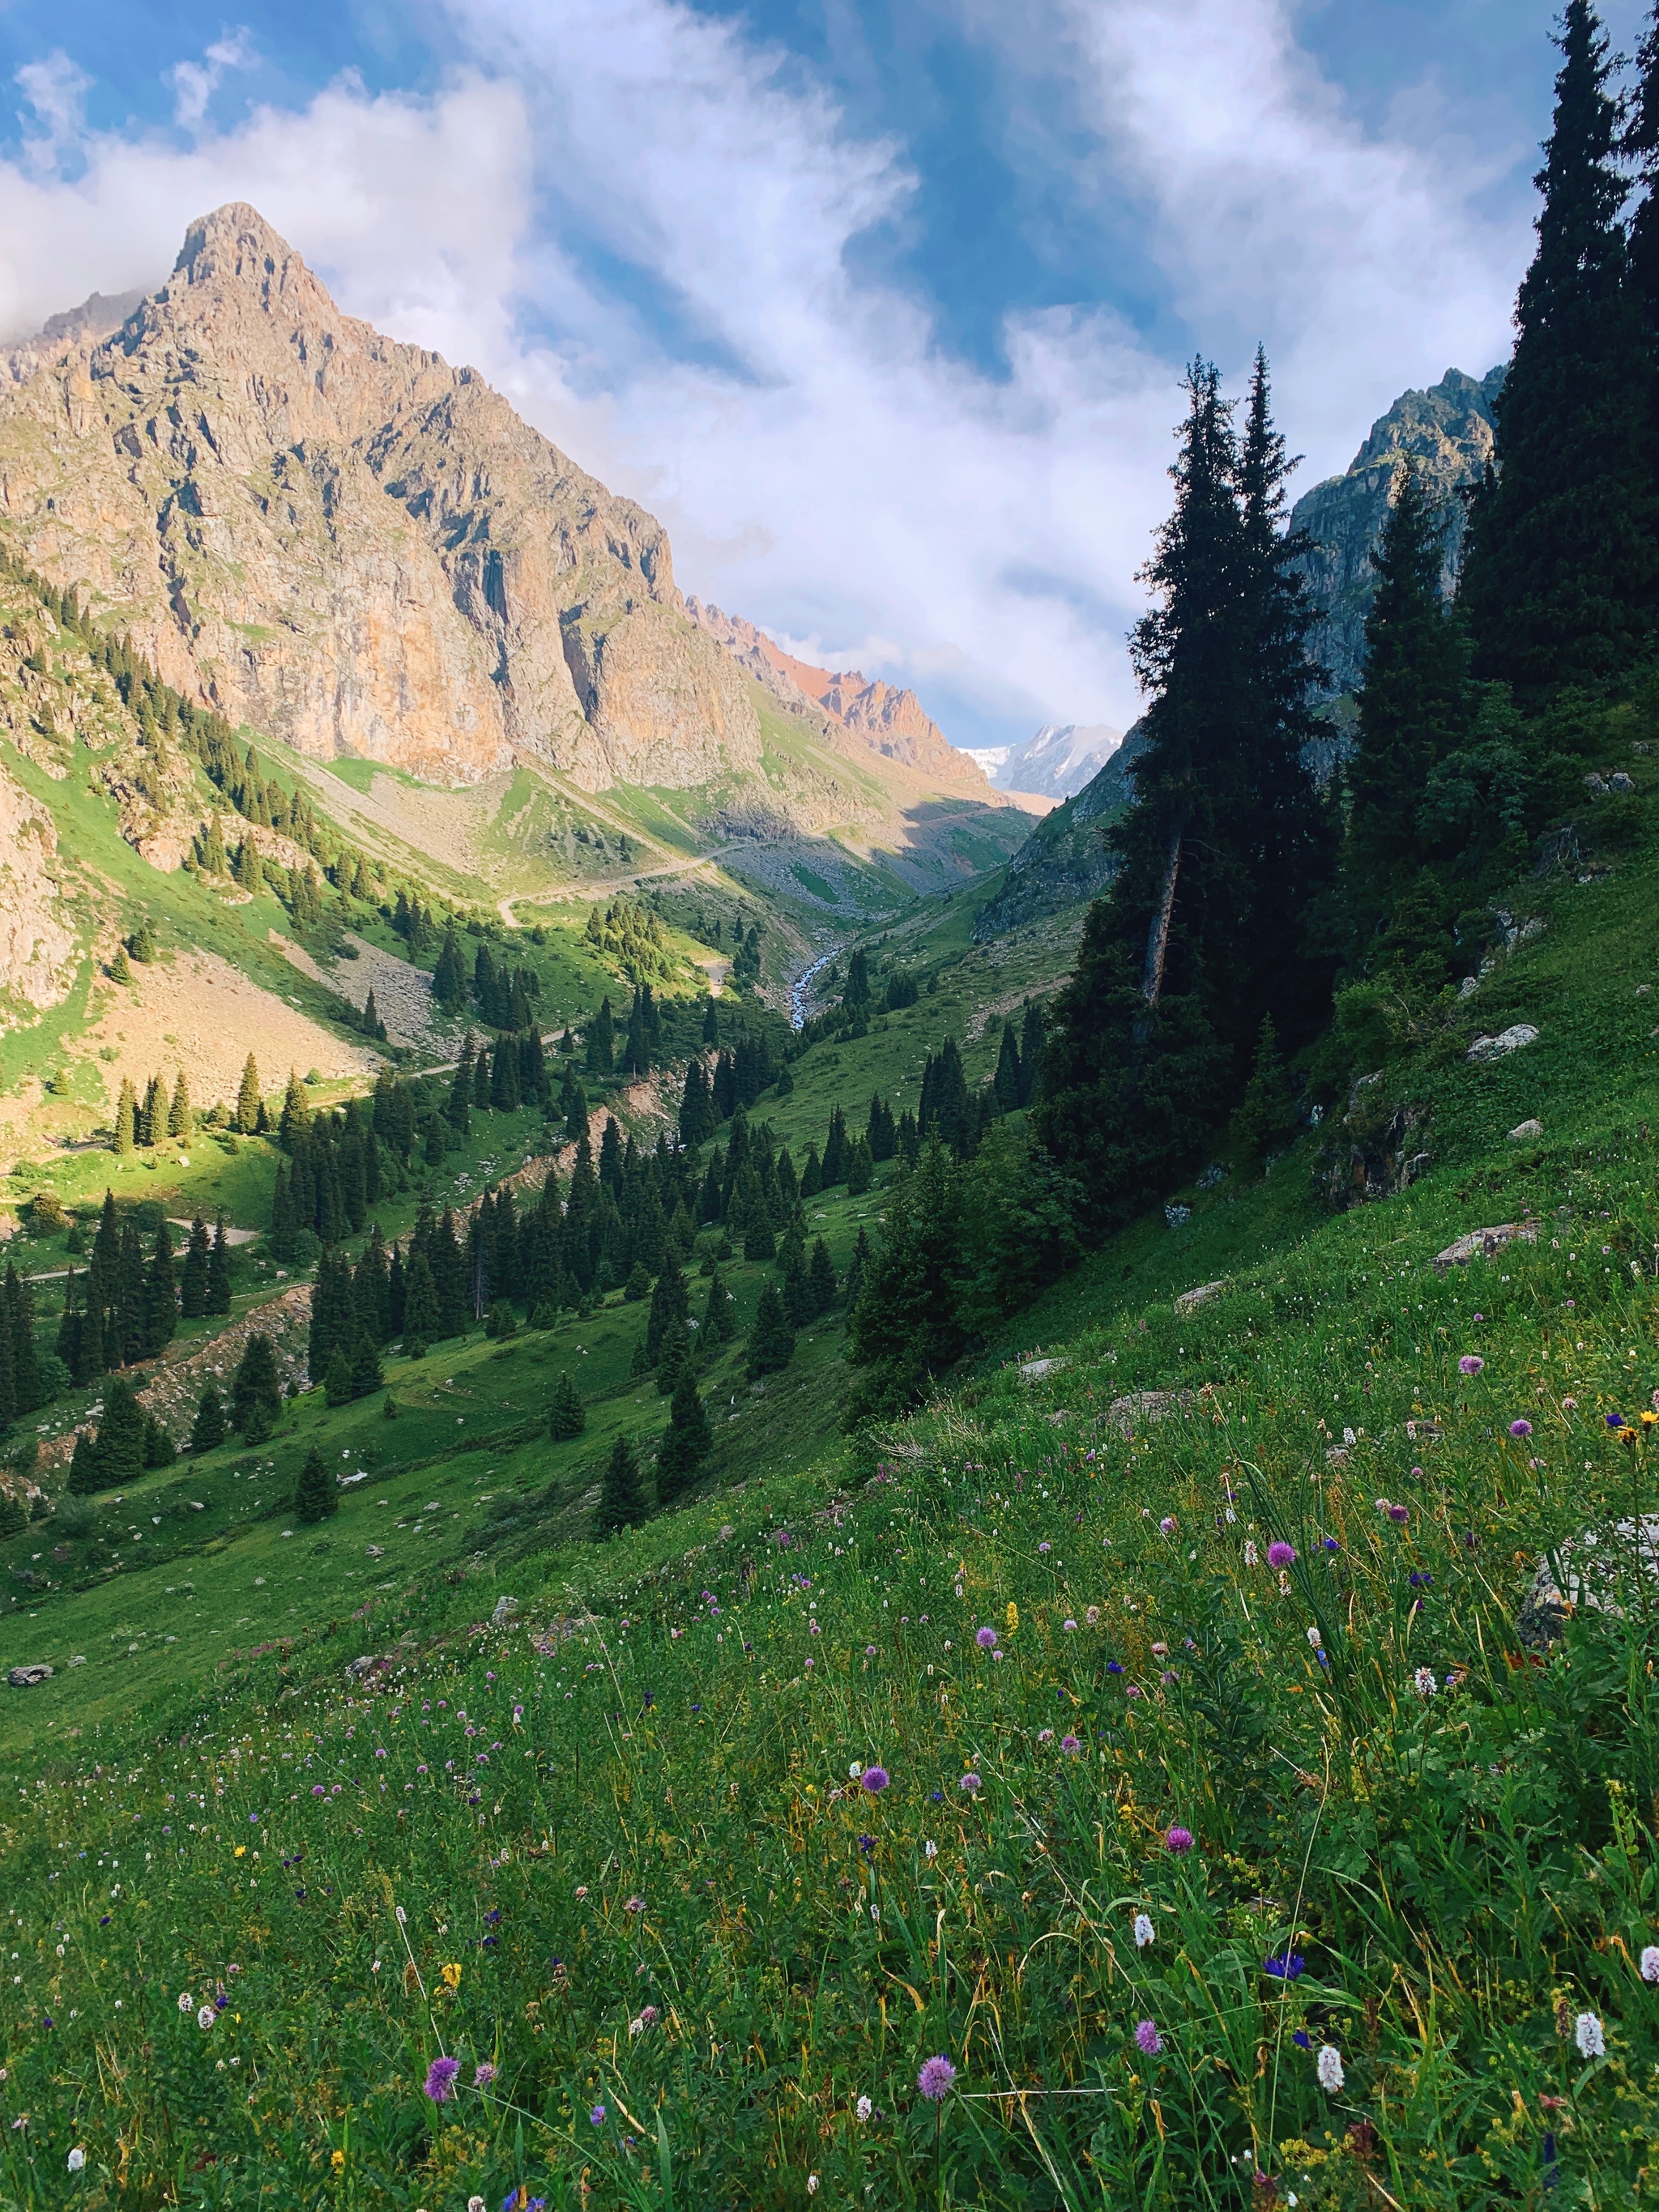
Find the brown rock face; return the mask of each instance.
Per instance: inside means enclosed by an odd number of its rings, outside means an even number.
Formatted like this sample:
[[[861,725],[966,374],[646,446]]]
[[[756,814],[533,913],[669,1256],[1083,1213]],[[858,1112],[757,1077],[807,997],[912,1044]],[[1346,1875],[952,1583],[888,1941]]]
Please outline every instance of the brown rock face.
[[[94,337],[102,316],[18,349],[0,395],[0,529],[15,550],[57,582],[84,584],[177,688],[319,757],[363,755],[435,781],[477,781],[529,754],[595,791],[621,781],[686,786],[760,762],[759,726],[742,672],[685,614],[661,526],[577,468],[476,375],[340,313],[319,280],[251,207],[234,203],[192,224],[171,279],[108,337]]]
[[[917,770],[932,780],[990,798],[994,790],[978,764],[952,747],[910,690],[866,678],[859,671],[831,672],[797,660],[747,621],[688,596],[685,605],[693,622],[716,639],[786,707],[832,740],[850,735],[874,751]]]

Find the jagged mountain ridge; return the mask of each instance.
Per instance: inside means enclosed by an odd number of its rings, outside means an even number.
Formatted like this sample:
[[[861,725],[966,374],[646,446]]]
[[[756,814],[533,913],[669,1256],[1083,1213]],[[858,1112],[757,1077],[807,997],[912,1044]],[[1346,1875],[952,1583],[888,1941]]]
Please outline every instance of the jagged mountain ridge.
[[[857,670],[830,672],[788,654],[757,626],[688,594],[684,605],[692,620],[730,653],[787,710],[836,744],[860,754],[870,750],[945,783],[988,798],[988,780],[973,756],[951,745],[912,692],[867,677]]]
[[[1445,520],[1443,578],[1448,594],[1455,583],[1467,519],[1466,505],[1456,494],[1479,479],[1493,452],[1495,403],[1507,372],[1502,364],[1478,380],[1451,368],[1437,386],[1405,392],[1376,420],[1346,471],[1312,487],[1293,507],[1291,524],[1315,542],[1303,570],[1322,619],[1313,643],[1335,694],[1356,690],[1363,673],[1364,628],[1375,589],[1374,553],[1403,459],[1413,458],[1430,495],[1443,501]]]
[[[744,673],[684,613],[662,526],[632,501],[615,497],[520,418],[480,376],[342,313],[301,258],[251,207],[235,203],[192,223],[172,276],[106,335],[82,310],[11,356],[11,384],[0,392],[0,459],[8,496],[0,529],[11,550],[57,582],[88,586],[100,617],[118,622],[177,688],[319,758],[357,753],[437,781],[476,781],[528,755],[593,791],[623,781],[683,787],[761,763],[759,722]]]
[[[1043,725],[1030,738],[1006,747],[975,750],[973,757],[985,768],[996,788],[1060,800],[1077,794],[1092,780],[1122,742],[1124,733],[1107,725]]]

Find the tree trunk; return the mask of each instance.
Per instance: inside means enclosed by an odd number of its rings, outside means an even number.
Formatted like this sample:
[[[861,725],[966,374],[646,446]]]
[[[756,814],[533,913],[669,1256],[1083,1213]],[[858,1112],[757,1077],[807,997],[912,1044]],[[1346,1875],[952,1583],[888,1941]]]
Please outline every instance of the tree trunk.
[[[1158,905],[1149,923],[1143,987],[1143,997],[1149,1006],[1156,1006],[1161,993],[1170,929],[1180,862],[1182,835],[1179,828],[1171,830],[1164,880]]]

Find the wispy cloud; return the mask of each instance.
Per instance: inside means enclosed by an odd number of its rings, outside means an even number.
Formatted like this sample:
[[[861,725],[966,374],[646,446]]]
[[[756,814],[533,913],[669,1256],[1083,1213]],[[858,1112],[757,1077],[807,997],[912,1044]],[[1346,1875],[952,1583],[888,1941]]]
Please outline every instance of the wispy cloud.
[[[260,108],[228,131],[210,125],[211,73],[240,65],[241,46],[180,65],[173,80],[191,144],[83,135],[70,80],[25,87],[48,146],[80,145],[73,183],[57,175],[58,152],[0,168],[0,319],[17,331],[86,293],[160,279],[191,216],[228,198],[252,199],[331,281],[343,307],[480,368],[580,462],[653,508],[671,527],[682,586],[764,623],[806,654],[915,684],[953,735],[989,743],[1044,720],[1125,721],[1136,709],[1121,641],[1139,601],[1133,574],[1162,512],[1182,345],[1200,343],[1237,371],[1259,334],[1273,353],[1286,431],[1318,471],[1341,465],[1393,394],[1455,363],[1480,371],[1501,354],[1525,230],[1477,214],[1488,174],[1461,155],[1365,131],[1305,58],[1279,0],[1036,0],[1018,13],[957,0],[960,25],[994,49],[1007,83],[1062,72],[1077,126],[1063,157],[1078,203],[1139,225],[1167,294],[1157,344],[1096,297],[1006,320],[1005,377],[988,377],[941,347],[923,298],[860,272],[860,240],[908,208],[915,185],[903,144],[866,132],[798,64],[674,0],[448,0],[452,28],[471,65],[428,100],[337,83],[296,112]]]
[[[64,154],[75,145],[83,128],[84,97],[94,82],[61,49],[17,70],[14,80],[27,103],[27,113],[19,112],[23,126],[23,160],[27,170],[38,176],[56,176]]]
[[[251,33],[244,26],[209,45],[201,60],[181,60],[167,75],[174,93],[174,121],[181,129],[191,131],[198,130],[205,119],[210,100],[228,72],[246,68],[255,57]]]

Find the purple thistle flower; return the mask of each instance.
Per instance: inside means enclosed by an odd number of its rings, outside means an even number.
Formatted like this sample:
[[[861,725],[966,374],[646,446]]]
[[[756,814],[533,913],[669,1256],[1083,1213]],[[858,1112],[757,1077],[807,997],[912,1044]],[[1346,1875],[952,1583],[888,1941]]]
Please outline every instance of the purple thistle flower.
[[[1409,1520],[1409,1510],[1403,1504],[1391,1504],[1388,1509],[1388,1516],[1392,1522],[1403,1524]]]
[[[1533,1432],[1533,1425],[1524,1419],[1517,1419],[1510,1425],[1509,1433],[1515,1438],[1519,1439],[1530,1436]]]
[[[937,2104],[941,2103],[950,2092],[956,2077],[956,2068],[945,2055],[935,2055],[927,2059],[921,2067],[917,2078],[918,2089],[924,2098]]]
[[[1268,1565],[1274,1569],[1282,1571],[1295,1562],[1297,1556],[1294,1547],[1287,1542],[1280,1540],[1270,1544],[1267,1554]]]
[[[1458,1363],[1460,1370],[1464,1376],[1472,1376],[1482,1371],[1485,1363],[1479,1355],[1467,1354],[1461,1357]]]
[[[1067,1734],[1060,1739],[1060,1750],[1069,1755],[1075,1755],[1082,1747],[1080,1739],[1073,1734]]]
[[[1149,2057],[1155,2057],[1162,2053],[1164,2047],[1163,2039],[1154,2022],[1149,2019],[1144,2019],[1137,2023],[1134,2032],[1135,2041],[1141,2053]]]
[[[970,1796],[977,1793],[982,1785],[981,1778],[977,1772],[970,1771],[963,1775],[958,1784],[959,1790]]]
[[[436,2104],[441,2104],[454,2097],[454,2081],[460,2069],[459,2060],[441,2056],[431,2062],[423,2087],[425,2096]]]
[[[886,1770],[878,1764],[866,1768],[861,1779],[861,1787],[871,1795],[878,1795],[890,1786],[890,1777]]]
[[[1177,1531],[1177,1523],[1173,1516],[1164,1516],[1159,1522],[1160,1532],[1168,1536],[1173,1536]]]
[[[996,1629],[988,1626],[982,1626],[976,1632],[975,1640],[980,1648],[988,1650],[994,1647],[998,1640]]]
[[[495,2080],[497,2069],[492,2062],[484,2061],[478,2063],[475,2070],[473,2087],[480,2089],[487,2087]]]
[[[1172,1853],[1181,1855],[1191,1850],[1194,1847],[1194,1838],[1192,1832],[1182,1825],[1173,1825],[1168,1829],[1164,1838],[1167,1850]]]

